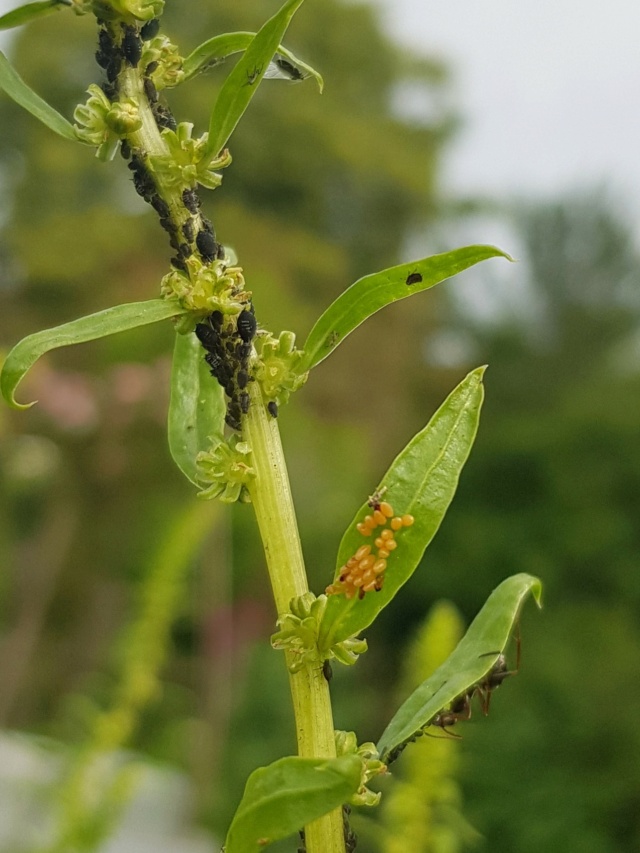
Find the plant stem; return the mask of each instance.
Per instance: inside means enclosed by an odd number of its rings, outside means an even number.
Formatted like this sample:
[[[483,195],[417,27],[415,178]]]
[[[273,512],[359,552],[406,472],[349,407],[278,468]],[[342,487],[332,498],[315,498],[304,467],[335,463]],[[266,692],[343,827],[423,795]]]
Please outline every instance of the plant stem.
[[[291,599],[308,592],[308,586],[288,475],[277,422],[267,412],[258,382],[251,384],[249,413],[243,420],[243,434],[252,449],[252,465],[257,475],[248,485],[265,552],[273,593],[278,615],[288,612]],[[322,666],[307,667],[289,676],[295,719],[299,755],[305,757],[331,758],[336,756],[333,722],[328,685],[322,673]],[[345,853],[342,812],[338,809],[307,825],[305,832],[307,853]]]

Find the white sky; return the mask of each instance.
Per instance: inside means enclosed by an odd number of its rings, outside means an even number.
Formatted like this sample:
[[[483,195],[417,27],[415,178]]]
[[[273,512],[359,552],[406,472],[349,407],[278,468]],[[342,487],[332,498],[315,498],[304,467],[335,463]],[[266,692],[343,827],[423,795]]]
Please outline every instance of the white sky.
[[[589,183],[603,182],[617,190],[640,215],[640,0],[425,0],[374,0],[395,37],[430,55],[437,54],[449,62],[455,78],[454,99],[466,124],[449,150],[444,181],[445,189],[470,194],[481,190],[493,198],[538,193],[547,195]],[[20,5],[20,0],[0,0],[0,13]],[[0,47],[6,47],[8,33],[0,33]]]
[[[449,153],[445,182],[448,190],[481,191],[500,197],[534,193],[547,195],[598,182],[612,186],[640,214],[640,0],[397,0],[376,0],[387,24],[397,38],[430,55],[437,54],[449,61],[455,77],[455,97],[466,124]]]

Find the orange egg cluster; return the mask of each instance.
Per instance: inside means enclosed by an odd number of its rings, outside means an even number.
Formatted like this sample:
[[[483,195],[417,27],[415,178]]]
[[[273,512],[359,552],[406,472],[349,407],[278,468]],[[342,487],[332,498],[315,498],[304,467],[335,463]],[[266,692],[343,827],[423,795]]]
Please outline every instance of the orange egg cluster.
[[[341,569],[338,580],[325,589],[327,595],[344,593],[347,599],[351,599],[357,594],[361,600],[366,592],[382,590],[387,560],[391,552],[396,549],[398,544],[395,539],[395,533],[404,527],[409,527],[415,522],[412,515],[395,516],[393,508],[388,502],[380,500],[378,495],[374,495],[369,502],[372,512],[355,528],[365,537],[369,537],[378,532],[374,541],[375,550],[371,545],[362,545]]]

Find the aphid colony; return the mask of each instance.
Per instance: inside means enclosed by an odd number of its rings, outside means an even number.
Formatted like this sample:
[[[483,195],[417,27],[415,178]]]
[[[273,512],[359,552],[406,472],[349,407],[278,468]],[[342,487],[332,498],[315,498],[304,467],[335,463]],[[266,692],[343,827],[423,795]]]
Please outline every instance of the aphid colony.
[[[252,304],[239,314],[236,325],[225,324],[223,314],[218,311],[213,312],[205,322],[196,325],[195,332],[206,352],[205,359],[213,375],[224,389],[229,400],[225,421],[233,430],[241,430],[241,416],[249,411],[249,394],[246,388],[251,379],[249,361],[252,348],[252,341],[256,333],[257,325]]]
[[[326,595],[345,594],[346,599],[352,599],[357,594],[361,600],[367,592],[381,590],[384,582],[384,573],[387,567],[387,560],[391,553],[398,545],[394,535],[403,528],[413,525],[415,519],[410,515],[396,516],[390,503],[380,500],[380,496],[376,494],[368,502],[373,512],[366,516],[364,520],[356,525],[358,532],[365,537],[371,537],[376,530],[376,537],[372,546],[365,544],[359,547],[341,568],[338,580],[325,589]]]

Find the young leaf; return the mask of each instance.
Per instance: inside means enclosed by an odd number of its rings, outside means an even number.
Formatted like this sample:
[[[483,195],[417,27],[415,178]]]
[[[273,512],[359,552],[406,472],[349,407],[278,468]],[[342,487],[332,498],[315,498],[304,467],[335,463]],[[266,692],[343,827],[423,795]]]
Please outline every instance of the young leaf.
[[[73,125],[38,95],[23,81],[2,52],[0,52],[0,89],[4,89],[8,96],[42,122],[49,128],[63,137],[74,141],[78,141]]]
[[[428,724],[441,710],[449,706],[456,699],[467,694],[483,682],[506,647],[517,622],[522,605],[528,595],[532,594],[537,604],[541,606],[541,581],[529,574],[518,574],[505,580],[494,590],[452,654],[428,679],[423,682],[403,704],[388,725],[377,746],[381,759],[386,760],[392,750],[405,743]]]
[[[56,348],[86,342],[183,314],[185,310],[176,303],[165,299],[155,299],[143,302],[125,304],[74,320],[60,326],[38,332],[23,339],[8,354],[0,374],[0,391],[5,400],[13,409],[28,409],[34,403],[20,404],[15,399],[15,390],[27,372],[42,355]]]
[[[325,760],[312,758],[286,757],[253,772],[247,782],[242,800],[233,819],[227,836],[225,849],[226,853],[257,853],[272,842],[291,835],[303,826],[345,803],[360,788],[362,761],[357,755],[347,755],[339,758]]]
[[[343,594],[329,594],[319,633],[319,647],[321,652],[358,633],[372,623],[378,614],[392,599],[418,566],[425,550],[435,534],[455,493],[460,473],[468,457],[476,435],[484,392],[482,379],[485,368],[480,367],[470,373],[449,396],[422,431],[417,434],[397,457],[383,478],[377,491],[384,491],[384,499],[390,503],[396,515],[412,514],[415,520],[413,525],[398,532],[396,549],[390,553],[384,575],[384,584],[381,590],[367,592],[361,600],[357,597],[348,600]],[[364,503],[343,537],[338,552],[336,578],[347,561],[363,544],[371,544],[355,527],[372,510]]]
[[[304,0],[288,0],[278,12],[266,22],[250,43],[242,57],[224,82],[211,114],[208,139],[204,154],[214,157],[222,150],[249,104],[267,68],[278,48],[281,40],[294,14],[301,5]]]
[[[236,32],[216,36],[208,40],[195,49],[184,61],[182,69],[184,73],[183,83],[197,74],[223,63],[229,55],[246,50],[255,36],[253,32]],[[300,75],[300,79],[315,77],[321,93],[323,88],[323,78],[316,70],[299,59],[283,46],[279,45],[276,52],[286,59]],[[267,67],[267,76],[270,67]]]
[[[304,346],[304,358],[300,367],[301,372],[307,371],[322,361],[356,328],[366,319],[387,305],[429,288],[483,260],[494,257],[503,257],[511,260],[510,256],[494,246],[475,245],[461,248],[413,262],[399,265],[359,279],[337,298],[321,316],[312,329]]]
[[[171,455],[178,467],[191,483],[200,487],[197,477],[196,457],[199,452],[209,449],[210,439],[218,436],[222,441],[225,412],[225,403],[223,389],[211,375],[203,356],[204,352],[194,333],[186,335],[177,334],[173,357],[170,401],[168,419],[168,436]]]
[[[70,0],[39,0],[39,2],[32,2],[20,7],[0,16],[0,30],[8,29],[25,24],[39,17],[42,17],[71,4]]]

